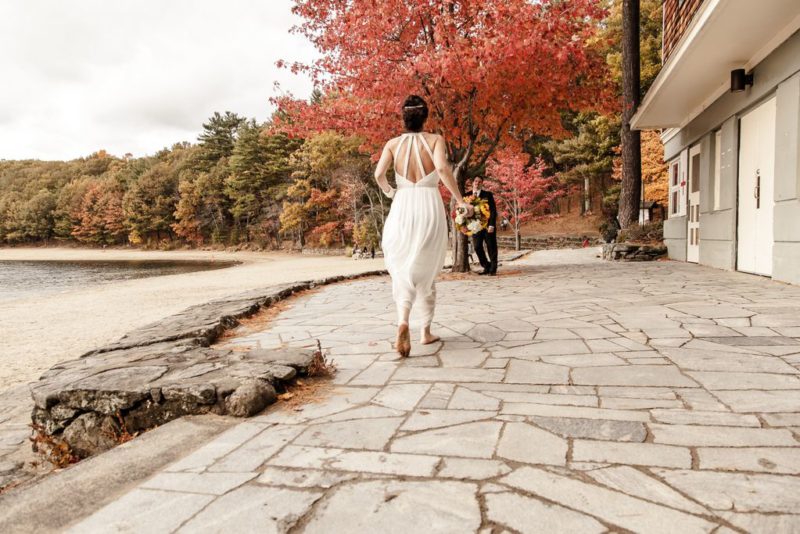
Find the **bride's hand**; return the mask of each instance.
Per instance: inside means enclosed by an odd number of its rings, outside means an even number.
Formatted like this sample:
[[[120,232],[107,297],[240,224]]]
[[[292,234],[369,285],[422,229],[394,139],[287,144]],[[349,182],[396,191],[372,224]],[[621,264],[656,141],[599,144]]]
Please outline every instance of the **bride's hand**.
[[[461,211],[462,209],[466,217],[470,217],[474,214],[474,210],[471,204],[465,202],[461,202],[458,207]]]

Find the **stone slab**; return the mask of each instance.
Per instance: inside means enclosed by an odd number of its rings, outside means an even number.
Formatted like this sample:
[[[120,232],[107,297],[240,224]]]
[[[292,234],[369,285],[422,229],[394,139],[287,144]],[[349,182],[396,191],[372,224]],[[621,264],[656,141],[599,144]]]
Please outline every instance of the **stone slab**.
[[[214,500],[214,496],[197,493],[183,493],[145,489],[135,489],[65,531],[73,534],[109,532],[133,532],[172,533],[185,522]]]
[[[295,439],[294,444],[326,448],[330,447],[350,449],[383,450],[402,422],[404,418],[373,418],[311,425],[299,436]]]
[[[643,442],[646,437],[646,429],[643,423],[632,421],[620,421],[596,419],[566,418],[534,416],[529,419],[536,425],[549,431],[564,437],[627,442]]]
[[[735,447],[758,446],[794,446],[798,445],[791,432],[785,429],[770,429],[721,426],[667,425],[653,423],[649,425],[655,443],[691,446],[722,446]]]
[[[599,419],[619,421],[640,421],[645,422],[650,420],[648,412],[625,410],[616,410],[599,408],[564,406],[532,404],[528,403],[516,403],[506,402],[501,410],[501,414],[573,418],[590,419]]]
[[[738,426],[745,427],[761,427],[761,422],[753,415],[740,414],[728,412],[673,409],[655,409],[650,411],[654,420],[660,423],[683,425]]]
[[[306,490],[298,490],[260,486],[244,486],[217,499],[179,529],[178,532],[193,533],[246,532],[285,533],[309,510],[314,503],[322,497],[322,492]]]
[[[724,473],[709,471],[664,470],[656,468],[655,473],[674,488],[714,510],[729,511],[734,509],[739,512],[788,513],[796,513],[800,504],[800,477],[769,474]]]
[[[551,433],[525,423],[507,423],[504,429],[497,448],[497,457],[523,463],[534,464],[557,465],[561,466],[565,465],[568,445],[566,440]]]
[[[560,506],[546,503],[527,497],[508,492],[492,493],[486,496],[487,518],[492,522],[503,525],[523,534],[537,534],[543,532],[567,532],[598,533],[605,532],[606,528],[594,518],[565,508]]]
[[[621,366],[601,367],[579,368],[572,371],[572,383],[579,384],[606,386],[656,386],[679,387],[697,387],[696,383],[682,374],[676,366],[646,365],[636,365],[634,366]]]
[[[800,446],[788,448],[768,447],[756,447],[734,448],[725,447],[701,448],[697,449],[700,469],[706,469],[726,471],[742,471],[789,474],[796,475],[800,474]]]
[[[408,436],[396,438],[389,449],[393,452],[440,455],[460,457],[491,458],[494,453],[502,424],[498,422],[477,422],[424,431]]]
[[[691,454],[688,448],[646,443],[574,440],[572,456],[573,461],[592,462],[629,465],[670,467],[677,468],[690,468],[692,464]]]
[[[501,482],[509,486],[520,489],[542,497],[548,500],[600,518],[613,525],[633,531],[658,533],[689,532],[710,532],[718,526],[701,518],[648,502],[592,484],[588,484],[569,477],[530,467],[523,467],[502,478]]]
[[[635,468],[626,466],[613,466],[608,468],[588,470],[587,474],[596,481],[610,488],[629,495],[695,514],[708,514],[708,510],[677,492],[673,488]]]
[[[452,481],[395,481],[390,480],[347,483],[341,486],[318,509],[304,529],[305,533],[359,532],[476,532],[481,523],[481,514],[477,497],[477,488],[474,484]]]

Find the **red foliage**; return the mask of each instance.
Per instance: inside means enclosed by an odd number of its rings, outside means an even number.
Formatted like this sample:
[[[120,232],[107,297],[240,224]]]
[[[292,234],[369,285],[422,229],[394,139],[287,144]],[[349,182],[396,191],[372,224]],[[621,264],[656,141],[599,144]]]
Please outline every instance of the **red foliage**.
[[[400,128],[400,105],[407,94],[416,93],[427,99],[431,113],[427,129],[445,134],[457,171],[481,168],[498,144],[518,146],[525,134],[562,134],[560,112],[566,109],[604,109],[611,100],[606,82],[604,57],[594,45],[603,10],[597,0],[446,0],[295,0],[293,11],[305,21],[293,30],[311,39],[322,57],[311,65],[291,65],[292,70],[309,74],[324,96],[311,104],[288,96],[274,99],[281,113],[276,114],[276,127],[300,137],[321,130],[334,130],[363,136],[369,146],[376,147]]]
[[[564,191],[555,177],[548,177],[543,174],[547,167],[541,159],[537,159],[533,164],[528,165],[529,155],[512,149],[506,148],[497,152],[494,157],[487,165],[487,175],[494,180],[495,184],[491,189],[499,199],[500,206],[516,231],[526,221],[535,216],[544,214],[557,198],[564,195]]]

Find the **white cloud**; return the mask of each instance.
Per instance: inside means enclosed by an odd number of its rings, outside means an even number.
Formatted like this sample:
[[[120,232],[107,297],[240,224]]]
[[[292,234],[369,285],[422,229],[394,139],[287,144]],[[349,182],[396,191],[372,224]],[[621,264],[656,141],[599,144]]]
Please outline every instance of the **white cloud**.
[[[288,30],[299,21],[290,13],[291,0],[4,0],[0,5],[0,159],[67,159],[87,155],[102,148],[117,156],[129,152],[139,157],[180,141],[194,141],[205,119],[215,111],[230,111],[265,121],[272,111],[268,98],[275,95],[274,82],[297,96],[309,96],[312,84],[305,78],[275,67],[277,59],[309,61],[316,55],[311,44]]]

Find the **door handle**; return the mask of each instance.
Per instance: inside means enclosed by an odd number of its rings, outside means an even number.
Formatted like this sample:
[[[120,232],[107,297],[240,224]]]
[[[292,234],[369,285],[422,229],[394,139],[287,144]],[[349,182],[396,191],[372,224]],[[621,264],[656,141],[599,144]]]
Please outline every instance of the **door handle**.
[[[756,200],[756,209],[760,209],[760,184],[761,178],[759,168],[756,171],[756,184],[754,188],[754,197]]]

